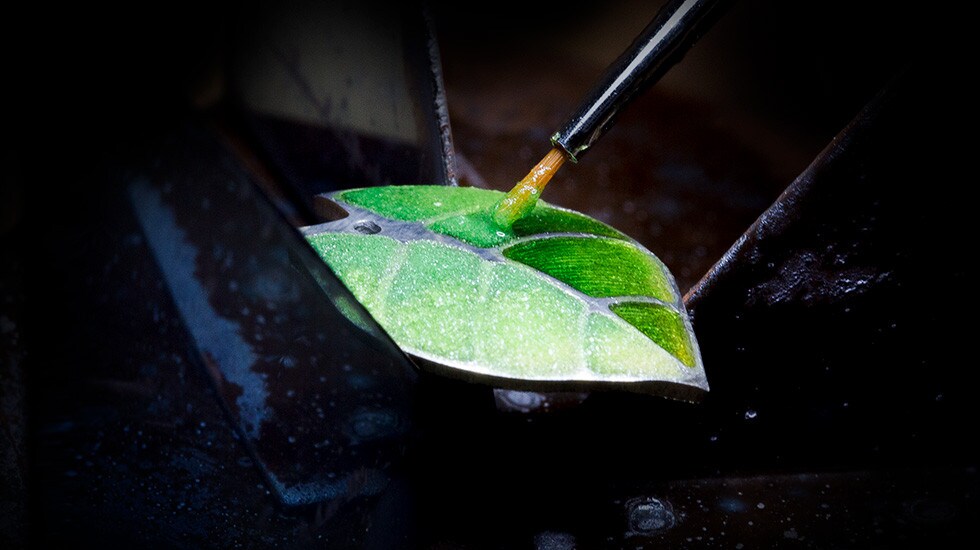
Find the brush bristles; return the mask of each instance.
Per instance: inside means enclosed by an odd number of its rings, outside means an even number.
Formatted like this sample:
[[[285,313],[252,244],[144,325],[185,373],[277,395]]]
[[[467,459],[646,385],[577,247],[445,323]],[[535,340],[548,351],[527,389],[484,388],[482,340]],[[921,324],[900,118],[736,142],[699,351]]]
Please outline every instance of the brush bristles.
[[[565,156],[557,147],[548,152],[545,156],[497,205],[493,214],[493,219],[496,224],[504,228],[510,228],[514,222],[528,214],[534,207],[544,188],[555,173],[565,161]]]

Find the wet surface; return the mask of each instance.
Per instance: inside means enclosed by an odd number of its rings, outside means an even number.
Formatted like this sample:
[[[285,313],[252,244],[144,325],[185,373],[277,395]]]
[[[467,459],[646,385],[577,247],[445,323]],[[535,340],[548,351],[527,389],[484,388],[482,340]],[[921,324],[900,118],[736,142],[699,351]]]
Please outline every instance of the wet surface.
[[[101,188],[46,229],[43,241],[33,252],[32,273],[44,272],[47,283],[32,277],[33,308],[28,325],[31,335],[59,335],[52,346],[32,346],[32,461],[33,537],[46,544],[150,541],[161,547],[363,544],[375,537],[400,536],[387,519],[370,519],[371,510],[389,500],[399,474],[390,467],[402,453],[410,423],[413,370],[394,348],[352,324],[348,316],[364,315],[351,300],[342,313],[336,305],[346,296],[318,263],[302,269],[304,252],[314,258],[298,234],[292,233],[241,171],[223,162],[217,140],[185,131],[171,148],[161,147],[164,169],[117,173],[123,180]],[[373,535],[371,523],[385,532]],[[187,161],[197,169],[179,169]]]
[[[0,546],[17,547],[25,544],[26,538],[20,527],[26,522],[26,492],[28,480],[27,417],[27,394],[25,381],[24,360],[27,354],[27,345],[23,337],[23,325],[26,315],[25,292],[25,250],[15,239],[23,238],[20,230],[0,231]]]
[[[256,190],[245,172],[234,169],[233,161],[217,142],[192,130],[177,134],[178,146],[164,147],[157,162],[167,168],[138,174],[127,181],[127,194],[142,231],[136,238],[145,239],[161,271],[183,321],[243,438],[261,463],[284,503],[309,504],[329,495],[348,498],[375,494],[386,477],[380,466],[391,461],[410,427],[411,389],[415,374],[412,366],[307,247]],[[366,486],[357,488],[350,477],[354,471]],[[297,445],[298,439],[317,441],[313,446]]]

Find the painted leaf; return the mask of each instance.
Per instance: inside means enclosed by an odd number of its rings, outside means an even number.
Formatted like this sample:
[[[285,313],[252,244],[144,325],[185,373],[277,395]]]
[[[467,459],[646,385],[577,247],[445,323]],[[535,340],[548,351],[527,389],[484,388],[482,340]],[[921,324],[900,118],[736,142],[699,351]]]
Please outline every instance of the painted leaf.
[[[554,389],[607,385],[692,400],[708,389],[698,346],[674,279],[661,261],[638,243],[613,228],[587,216],[542,202],[507,231],[489,221],[492,209],[503,196],[501,192],[472,188],[433,186],[395,186],[347,190],[324,195],[350,213],[346,218],[302,229],[309,242],[393,338],[408,353],[425,360],[422,365],[463,378],[489,378],[498,384],[527,388]]]

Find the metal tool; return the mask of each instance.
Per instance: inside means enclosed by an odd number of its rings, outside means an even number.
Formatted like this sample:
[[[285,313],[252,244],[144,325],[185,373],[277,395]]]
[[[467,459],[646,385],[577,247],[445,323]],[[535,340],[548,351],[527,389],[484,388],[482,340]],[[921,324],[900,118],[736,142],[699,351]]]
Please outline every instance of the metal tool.
[[[612,126],[615,116],[640,92],[659,80],[705,32],[731,2],[727,0],[673,0],[664,6],[624,53],[615,60],[567,121],[551,138],[552,145],[560,148],[571,161],[575,162]]]

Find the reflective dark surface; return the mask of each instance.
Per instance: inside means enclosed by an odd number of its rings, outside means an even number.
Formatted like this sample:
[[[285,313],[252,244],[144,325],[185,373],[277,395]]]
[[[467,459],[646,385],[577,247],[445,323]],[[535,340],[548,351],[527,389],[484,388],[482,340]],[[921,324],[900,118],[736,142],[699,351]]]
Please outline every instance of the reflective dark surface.
[[[245,85],[232,63],[252,58],[237,34],[252,14],[203,5],[191,15],[172,5],[141,29],[112,28],[73,51],[62,52],[65,60],[91,55],[94,62],[53,73],[59,79],[81,73],[96,83],[77,92],[81,107],[57,119],[62,131],[48,133],[51,110],[23,114],[17,160],[32,168],[12,189],[27,192],[26,210],[15,209],[12,230],[4,217],[4,295],[13,308],[4,310],[3,419],[11,447],[4,450],[4,542],[39,546],[110,543],[160,547],[303,546],[391,548],[412,541],[403,457],[413,434],[417,372],[316,256],[290,222],[319,216],[311,201],[286,175],[291,167],[271,162],[270,151],[298,141],[304,130],[290,125],[286,136],[266,135],[241,123],[251,112],[238,100]],[[410,7],[401,39],[411,55],[396,50],[373,69],[396,79],[413,71],[429,88],[408,83],[402,92],[387,94],[388,108],[407,113],[405,135],[414,137],[391,150],[376,150],[333,175],[346,181],[351,169],[374,178],[415,183],[448,182],[447,138],[437,114],[438,68],[430,57],[431,38],[420,10]],[[326,92],[338,73],[334,57],[307,60]],[[378,134],[354,121],[339,130],[351,144]],[[355,53],[371,47],[378,37],[362,31],[347,44]],[[334,142],[318,134],[308,145],[340,159]],[[67,139],[82,135],[63,150],[50,145],[52,135]],[[305,123],[330,134],[333,120],[324,118]],[[401,24],[397,10],[379,32]],[[353,82],[347,92],[356,95],[369,84]],[[307,185],[322,185],[323,175],[307,176]],[[174,32],[184,39],[177,45],[168,39]]]
[[[134,172],[122,182],[141,231],[127,238],[146,244],[158,266],[175,306],[245,445],[253,452],[283,503],[293,505],[377,494],[388,480],[383,468],[397,457],[411,424],[411,390],[415,377],[414,368],[360,305],[268,203],[245,174],[212,137],[190,130],[178,133],[151,162],[161,169]]]
[[[35,536],[47,543],[156,540],[161,545],[221,545],[254,539],[277,545],[343,541],[367,544],[374,537],[398,536],[388,519],[370,518],[387,497],[412,426],[415,371],[270,203],[214,137],[190,123],[128,169],[111,170],[106,181],[89,184],[92,202],[50,224],[34,253],[31,330],[56,339],[32,346],[30,379],[38,384],[33,401]]]

